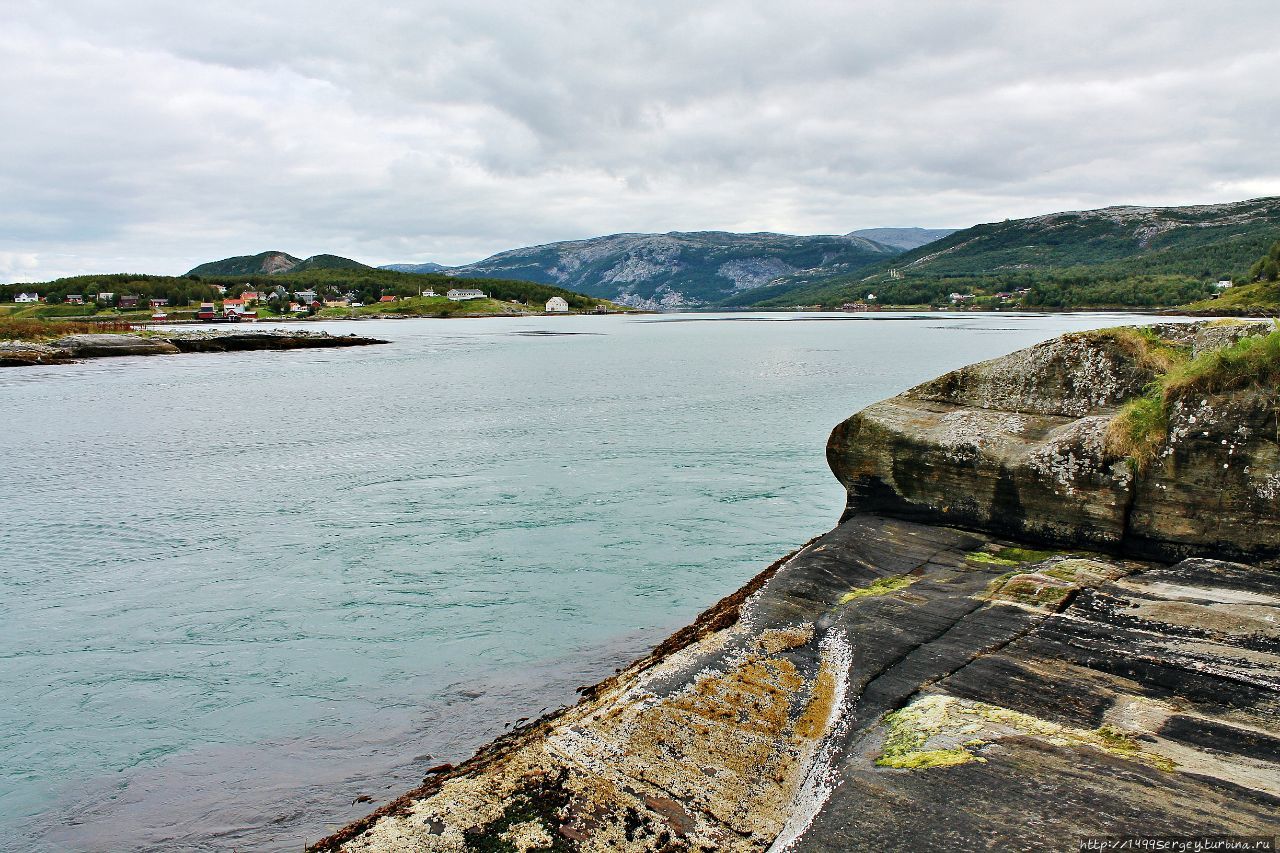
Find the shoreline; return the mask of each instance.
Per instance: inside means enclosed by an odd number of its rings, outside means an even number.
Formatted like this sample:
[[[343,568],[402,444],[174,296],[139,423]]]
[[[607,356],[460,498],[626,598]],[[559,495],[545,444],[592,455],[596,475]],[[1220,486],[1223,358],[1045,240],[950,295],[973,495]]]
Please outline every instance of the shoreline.
[[[345,347],[387,344],[386,340],[348,335],[332,335],[327,332],[264,330],[250,331],[216,331],[160,334],[147,332],[73,334],[47,342],[17,340],[0,342],[0,367],[15,367],[77,363],[84,360],[130,356],[151,356],[199,353]]]

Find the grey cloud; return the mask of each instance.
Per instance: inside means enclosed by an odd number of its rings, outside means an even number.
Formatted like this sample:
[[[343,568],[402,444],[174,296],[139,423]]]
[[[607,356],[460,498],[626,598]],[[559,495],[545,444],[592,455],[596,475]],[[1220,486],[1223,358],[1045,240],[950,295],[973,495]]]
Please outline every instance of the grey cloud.
[[[10,130],[0,135],[0,281],[121,268],[175,272],[212,257],[277,247],[303,255],[327,250],[364,259],[462,262],[517,245],[620,231],[720,228],[834,233],[881,225],[957,226],[1060,209],[1119,203],[1205,202],[1280,192],[1280,173],[1268,143],[1280,121],[1271,81],[1280,79],[1279,22],[1270,2],[1200,3],[707,3],[449,2],[378,5],[330,0],[177,4],[147,0],[15,2],[0,33],[0,106]]]

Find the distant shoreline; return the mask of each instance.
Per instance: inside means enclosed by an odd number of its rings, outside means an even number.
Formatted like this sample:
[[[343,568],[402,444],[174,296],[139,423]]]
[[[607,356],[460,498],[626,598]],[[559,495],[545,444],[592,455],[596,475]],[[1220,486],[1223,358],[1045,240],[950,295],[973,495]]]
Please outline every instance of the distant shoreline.
[[[21,340],[0,342],[0,367],[15,367],[77,363],[84,360],[128,356],[174,355],[188,353],[200,353],[364,346],[390,343],[386,340],[350,335],[332,335],[326,332],[283,332],[268,330],[254,330],[241,332],[152,334],[140,332],[71,334],[48,342]]]

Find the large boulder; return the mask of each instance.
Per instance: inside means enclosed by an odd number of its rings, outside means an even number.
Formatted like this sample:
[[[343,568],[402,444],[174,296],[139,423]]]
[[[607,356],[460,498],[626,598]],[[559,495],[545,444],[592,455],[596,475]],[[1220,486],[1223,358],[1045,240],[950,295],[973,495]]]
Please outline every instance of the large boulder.
[[[848,492],[848,512],[874,512],[912,520],[970,528],[1031,541],[1087,547],[1155,558],[1179,558],[1200,553],[1262,560],[1280,555],[1280,465],[1277,461],[1276,389],[1261,389],[1174,404],[1167,444],[1145,470],[1107,448],[1106,432],[1120,406],[1140,393],[1160,374],[1161,365],[1140,334],[1074,333],[995,360],[957,370],[862,411],[835,428],[826,447],[830,465]],[[1178,327],[1152,327],[1168,343],[1205,350],[1269,328],[1258,324],[1237,328],[1200,324]]]

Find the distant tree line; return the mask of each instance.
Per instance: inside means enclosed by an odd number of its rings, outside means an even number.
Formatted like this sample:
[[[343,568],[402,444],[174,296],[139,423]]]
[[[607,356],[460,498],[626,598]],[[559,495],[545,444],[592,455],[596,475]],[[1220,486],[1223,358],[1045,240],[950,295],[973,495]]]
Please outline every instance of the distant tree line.
[[[1270,246],[1269,250],[1250,267],[1248,280],[1252,282],[1257,281],[1273,282],[1280,278],[1280,241],[1277,241]]]
[[[512,280],[455,278],[436,273],[420,274],[365,268],[361,269],[324,269],[272,275],[210,276],[190,275],[177,277],[136,274],[104,274],[69,277],[48,282],[0,285],[0,301],[12,302],[19,293],[36,292],[52,305],[63,303],[69,294],[79,294],[89,303],[99,292],[138,296],[142,300],[165,297],[172,306],[239,297],[246,291],[278,295],[272,302],[287,307],[288,297],[299,292],[314,291],[319,300],[340,298],[350,294],[355,300],[368,304],[379,301],[383,296],[412,297],[427,289],[443,295],[451,288],[480,289],[493,298],[530,304],[544,303],[553,296],[562,296],[574,309],[589,310],[601,300],[551,285]],[[214,285],[225,287],[224,295]]]

